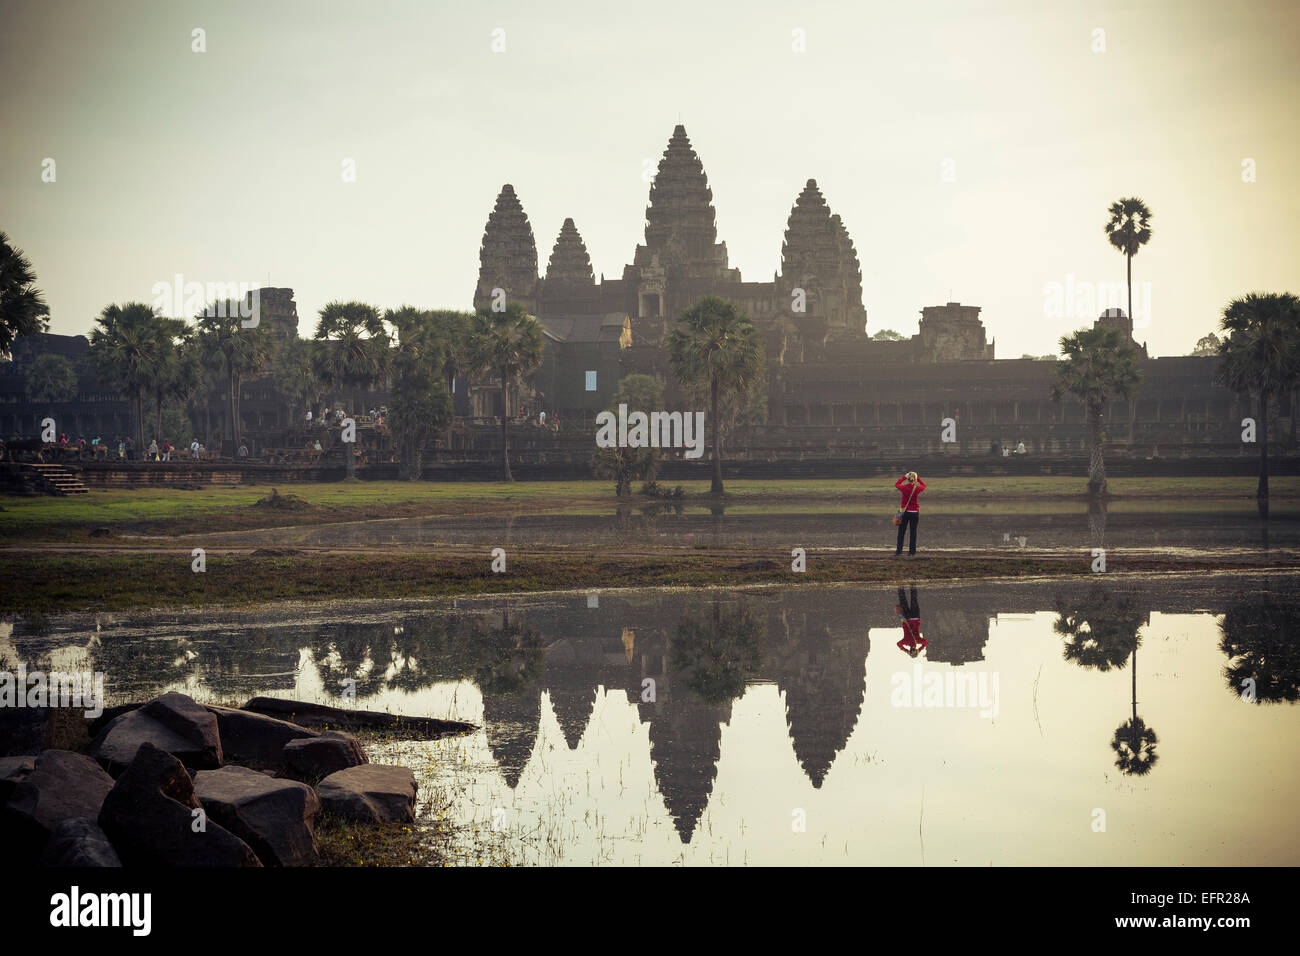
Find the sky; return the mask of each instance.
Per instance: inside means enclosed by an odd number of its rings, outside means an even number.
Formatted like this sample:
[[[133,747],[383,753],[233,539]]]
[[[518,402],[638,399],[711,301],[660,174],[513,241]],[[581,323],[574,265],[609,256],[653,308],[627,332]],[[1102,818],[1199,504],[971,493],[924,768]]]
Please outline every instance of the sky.
[[[617,279],[643,236],[649,179],[677,122],[683,123],[704,164],[731,264],[749,281],[771,281],[792,204],[813,177],[857,244],[869,328],[915,333],[921,308],[953,300],[976,305],[1001,358],[1055,352],[1058,338],[1088,323],[1125,279],[1125,261],[1103,235],[1107,206],[1119,197],[1140,196],[1153,211],[1153,239],[1134,259],[1136,337],[1155,355],[1187,354],[1233,298],[1251,291],[1300,293],[1300,133],[1293,99],[1300,86],[1300,5],[1290,0],[1088,3],[992,2],[551,2],[85,2],[0,0],[0,227],[32,262],[58,334],[86,333],[108,303],[155,300],[155,284],[174,281],[293,287],[303,336],[313,334],[318,309],[334,298],[427,308],[470,308],[483,229],[502,183],[513,183],[534,228],[542,271],[565,216],[575,218],[598,273]]]

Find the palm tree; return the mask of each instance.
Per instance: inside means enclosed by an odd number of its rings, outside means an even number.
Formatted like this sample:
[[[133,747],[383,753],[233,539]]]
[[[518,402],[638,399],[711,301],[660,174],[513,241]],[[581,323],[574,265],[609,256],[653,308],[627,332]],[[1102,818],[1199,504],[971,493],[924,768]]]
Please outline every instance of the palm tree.
[[[1147,726],[1137,712],[1136,675],[1136,645],[1131,654],[1130,666],[1132,673],[1132,717],[1117,728],[1112,739],[1111,746],[1116,755],[1116,766],[1123,774],[1140,776],[1148,774],[1159,758],[1155,748],[1159,740],[1154,729]]]
[[[399,450],[399,476],[412,480],[419,479],[422,471],[422,449],[452,418],[451,394],[443,385],[447,349],[442,330],[433,313],[404,306],[386,313],[385,320],[397,331],[398,343],[392,361],[394,377],[391,399],[390,420]]]
[[[469,348],[475,317],[473,313],[448,310],[435,310],[428,313],[441,341],[443,349],[442,368],[448,394],[453,394],[455,379],[464,375],[469,371],[470,359]]]
[[[1223,674],[1229,691],[1240,696],[1248,685],[1254,689],[1253,700],[1261,703],[1300,702],[1300,643],[1293,638],[1300,628],[1300,608],[1290,599],[1279,601],[1272,593],[1266,592],[1258,597],[1241,598],[1226,606],[1220,628],[1221,634],[1220,649],[1228,659]]]
[[[1132,398],[1141,379],[1138,369],[1136,351],[1118,329],[1095,326],[1061,337],[1060,348],[1065,360],[1056,364],[1056,379],[1051,391],[1053,400],[1059,402],[1066,393],[1079,398],[1086,407],[1090,445],[1089,494],[1104,495],[1107,489],[1103,452],[1105,437],[1103,430],[1103,410],[1113,394],[1128,400]]]
[[[710,397],[713,470],[711,494],[723,494],[722,472],[719,441],[719,393],[740,395],[748,392],[761,377],[764,363],[762,343],[748,315],[735,304],[714,296],[706,296],[682,314],[679,321],[682,327],[672,331],[668,338],[669,361],[676,377],[687,389],[700,389],[707,385]]]
[[[517,387],[522,378],[541,364],[544,345],[541,325],[520,303],[509,303],[504,311],[480,310],[475,317],[470,337],[469,362],[472,367],[481,372],[493,371],[500,376],[502,392],[503,481],[513,481],[510,467],[508,445],[508,424],[510,404],[510,390]]]
[[[47,331],[49,310],[40,291],[35,288],[36,277],[30,262],[19,249],[11,245],[6,234],[0,230],[0,355],[7,354],[16,336],[37,334]]]
[[[320,343],[317,359],[317,374],[335,390],[352,389],[352,414],[359,412],[361,391],[383,381],[390,369],[390,336],[378,309],[365,303],[332,301],[321,309],[315,337]],[[348,478],[355,478],[355,455],[353,449],[345,449],[345,460]]]
[[[1057,619],[1052,629],[1064,638],[1063,658],[1084,667],[1104,672],[1121,666],[1138,645],[1140,630],[1147,618],[1132,596],[1125,594],[1112,594],[1100,586],[1092,586],[1083,597],[1068,603],[1059,596],[1056,602]]]
[[[76,372],[70,362],[62,356],[54,354],[43,354],[36,357],[28,367],[25,380],[25,388],[28,398],[33,402],[51,405],[71,401],[76,398],[78,389],[78,378]]]
[[[193,330],[184,320],[160,316],[157,321],[159,347],[156,371],[150,391],[156,403],[155,439],[163,440],[163,416],[164,404],[169,401],[185,402],[198,382],[197,355],[186,345],[193,335]]]
[[[1105,232],[1110,244],[1127,256],[1128,318],[1133,319],[1132,296],[1132,258],[1150,239],[1152,235],[1150,224],[1152,213],[1140,198],[1124,198],[1112,203],[1108,210],[1109,218],[1105,226]]]
[[[136,449],[143,449],[143,394],[152,391],[160,369],[161,356],[165,348],[161,342],[159,318],[150,306],[142,303],[128,303],[122,306],[110,305],[97,318],[89,340],[89,354],[92,365],[100,379],[112,385],[127,396],[131,411],[132,428]]]
[[[766,635],[766,618],[744,606],[722,609],[719,597],[715,592],[710,617],[688,613],[678,626],[670,648],[670,661],[674,674],[682,674],[684,685],[706,703],[713,705],[724,704],[743,695],[748,681],[760,668],[762,661],[762,644]]]
[[[1223,383],[1241,394],[1258,396],[1259,409],[1258,438],[1260,453],[1260,471],[1256,498],[1263,500],[1269,497],[1267,429],[1270,400],[1293,387],[1300,376],[1300,299],[1290,293],[1274,294],[1251,293],[1230,303],[1224,310],[1220,326],[1226,334],[1219,347],[1220,363],[1217,371]]]
[[[196,317],[200,352],[208,362],[219,363],[226,378],[228,410],[228,430],[233,450],[240,446],[242,426],[240,414],[240,389],[245,379],[264,370],[274,352],[274,340],[269,326],[261,324],[244,328],[240,312],[241,304],[238,300],[229,300],[223,303],[213,303],[204,314]]]
[[[304,410],[317,398],[321,382],[317,376],[317,363],[314,358],[315,341],[302,339],[295,336],[283,344],[277,353],[272,368],[272,373],[276,389],[280,395],[289,400],[291,417],[291,423],[302,424]]]

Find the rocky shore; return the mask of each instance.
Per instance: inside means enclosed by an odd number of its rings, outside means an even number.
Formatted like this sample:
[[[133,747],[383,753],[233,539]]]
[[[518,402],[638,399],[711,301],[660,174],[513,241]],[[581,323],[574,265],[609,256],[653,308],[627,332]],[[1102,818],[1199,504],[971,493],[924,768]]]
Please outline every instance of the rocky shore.
[[[0,727],[0,800],[0,836],[20,860],[50,867],[239,867],[316,865],[320,859],[315,826],[322,815],[362,828],[416,822],[417,781],[408,767],[370,763],[357,737],[341,728],[368,728],[428,739],[472,733],[475,725],[256,697],[240,709],[202,704],[173,691],[149,701],[114,707],[85,724],[90,741],[84,752],[54,748],[54,711],[23,713],[23,727]]]

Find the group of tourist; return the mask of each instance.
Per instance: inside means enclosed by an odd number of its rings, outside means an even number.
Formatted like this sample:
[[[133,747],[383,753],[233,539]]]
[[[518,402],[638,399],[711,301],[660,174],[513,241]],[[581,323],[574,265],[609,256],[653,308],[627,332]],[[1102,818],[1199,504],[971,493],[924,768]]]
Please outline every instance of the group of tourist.
[[[307,427],[326,427],[330,425],[341,426],[344,420],[351,416],[341,407],[331,410],[327,405],[317,417],[309,407],[305,414],[305,423]],[[388,415],[387,405],[369,408],[369,419],[381,427]]]

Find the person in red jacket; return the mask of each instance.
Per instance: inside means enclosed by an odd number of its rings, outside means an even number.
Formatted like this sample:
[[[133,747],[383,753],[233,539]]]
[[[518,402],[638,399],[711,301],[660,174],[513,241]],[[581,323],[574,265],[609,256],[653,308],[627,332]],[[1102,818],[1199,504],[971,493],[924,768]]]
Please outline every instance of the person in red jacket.
[[[895,612],[899,615],[904,631],[904,637],[896,645],[911,657],[915,658],[928,647],[928,641],[920,635],[921,621],[916,589],[913,585],[911,589],[910,603],[902,587],[898,588],[898,603],[895,607]]]
[[[916,540],[919,517],[919,495],[927,488],[915,471],[907,473],[895,483],[895,487],[901,494],[900,510],[896,552],[895,557],[901,556],[905,534],[910,528],[910,537],[909,556],[914,556],[916,552]]]

